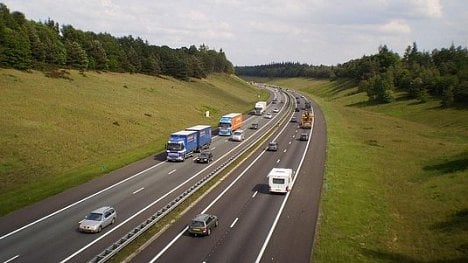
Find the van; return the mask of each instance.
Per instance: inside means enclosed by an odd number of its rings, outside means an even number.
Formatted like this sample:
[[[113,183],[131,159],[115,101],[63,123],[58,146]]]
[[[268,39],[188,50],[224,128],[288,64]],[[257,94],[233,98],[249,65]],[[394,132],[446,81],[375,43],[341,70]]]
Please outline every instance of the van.
[[[268,175],[269,191],[275,193],[286,193],[291,190],[292,186],[292,179],[293,181],[292,174],[292,169],[284,168],[273,168]]]
[[[232,141],[239,141],[239,142],[244,140],[245,138],[244,131],[242,130],[237,130],[233,132],[232,137]]]

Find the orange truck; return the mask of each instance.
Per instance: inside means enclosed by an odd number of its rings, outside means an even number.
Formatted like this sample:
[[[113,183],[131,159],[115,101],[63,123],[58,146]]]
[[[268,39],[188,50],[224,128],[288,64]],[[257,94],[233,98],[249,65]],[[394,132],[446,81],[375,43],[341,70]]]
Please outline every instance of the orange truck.
[[[219,122],[219,135],[229,136],[232,135],[232,132],[242,127],[243,121],[243,117],[241,113],[231,113],[223,116],[221,118]]]
[[[308,111],[304,111],[302,114],[300,123],[300,127],[306,129],[311,129],[312,125],[313,116],[312,112]]]

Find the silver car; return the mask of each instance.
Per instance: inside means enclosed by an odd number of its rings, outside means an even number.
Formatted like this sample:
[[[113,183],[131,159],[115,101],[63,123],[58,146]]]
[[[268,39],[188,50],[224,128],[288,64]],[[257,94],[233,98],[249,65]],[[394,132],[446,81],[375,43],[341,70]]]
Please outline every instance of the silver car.
[[[80,222],[79,229],[82,232],[99,233],[105,227],[114,223],[117,216],[115,209],[111,207],[106,206],[95,210],[88,214],[85,219]]]

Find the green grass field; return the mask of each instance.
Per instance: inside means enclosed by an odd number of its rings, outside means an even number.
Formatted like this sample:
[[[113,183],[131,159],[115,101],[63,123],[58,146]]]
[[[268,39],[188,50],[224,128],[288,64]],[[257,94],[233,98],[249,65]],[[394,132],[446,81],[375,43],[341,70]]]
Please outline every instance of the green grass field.
[[[150,76],[133,74],[88,72],[81,74],[77,71],[69,71],[65,78],[48,78],[41,72],[27,72],[5,69],[0,70],[0,215],[5,214],[84,182],[135,161],[162,151],[170,133],[197,124],[208,124],[216,126],[220,116],[230,112],[246,112],[252,109],[259,96],[263,99],[267,99],[268,93],[254,88],[235,76],[222,75],[212,75],[205,79],[186,82],[166,77],[159,78]],[[205,111],[210,111],[210,118],[204,117]]]
[[[464,109],[441,109],[438,102],[432,101],[422,104],[404,98],[404,94],[398,94],[399,98],[394,103],[382,105],[367,105],[367,95],[358,92],[350,81],[339,81],[296,79],[272,80],[271,83],[298,90],[309,95],[319,103],[326,116],[328,134],[327,161],[317,239],[314,249],[313,262],[468,262],[468,111]]]

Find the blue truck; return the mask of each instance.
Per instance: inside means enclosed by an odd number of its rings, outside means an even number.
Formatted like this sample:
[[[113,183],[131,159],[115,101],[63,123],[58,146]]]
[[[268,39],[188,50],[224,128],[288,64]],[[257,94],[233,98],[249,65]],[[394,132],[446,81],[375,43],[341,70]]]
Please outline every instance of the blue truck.
[[[206,149],[209,148],[212,141],[212,131],[211,126],[207,125],[198,125],[185,129],[188,131],[196,131],[197,133],[197,140],[198,144],[197,147],[196,152],[200,152],[202,149]]]
[[[171,134],[168,141],[166,145],[167,161],[183,161],[187,158],[193,156],[193,152],[198,152],[205,148],[209,147],[211,143],[211,127],[206,125],[199,125],[180,131]]]

